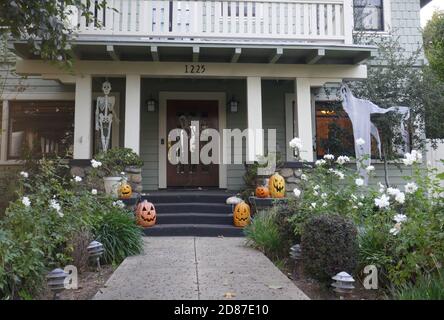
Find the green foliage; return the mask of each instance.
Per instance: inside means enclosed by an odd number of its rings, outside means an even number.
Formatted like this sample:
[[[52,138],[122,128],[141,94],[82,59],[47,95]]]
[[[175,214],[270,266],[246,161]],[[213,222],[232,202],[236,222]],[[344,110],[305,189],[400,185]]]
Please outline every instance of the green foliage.
[[[414,283],[409,283],[398,287],[393,290],[393,295],[395,299],[402,300],[444,300],[444,273],[439,272],[432,275],[427,274],[419,277]]]
[[[38,291],[46,273],[56,267],[61,267],[79,260],[75,258],[77,250],[76,245],[79,233],[90,233],[96,239],[103,239],[106,254],[104,258],[105,262],[113,262],[118,263],[128,255],[140,253],[141,247],[141,232],[130,212],[115,203],[115,200],[105,195],[93,195],[90,190],[86,190],[83,184],[75,181],[70,177],[68,167],[59,159],[39,161],[39,170],[29,173],[29,178],[20,177],[18,187],[18,199],[10,204],[6,212],[4,219],[0,221],[0,298],[22,298],[31,297]]]
[[[357,264],[358,247],[356,226],[349,220],[337,215],[321,215],[310,218],[304,225],[301,241],[302,255],[304,266],[304,270],[316,278],[323,281],[327,281],[338,272],[345,271],[351,274],[355,271]]]
[[[279,231],[278,225],[276,221],[276,213],[272,211],[261,211],[253,217],[250,225],[245,228],[245,233],[248,243],[254,247],[260,250],[271,259],[276,260],[284,253],[283,239]]]
[[[95,160],[101,162],[102,164],[97,170],[101,172],[102,176],[119,176],[121,172],[124,172],[127,167],[143,167],[143,162],[139,155],[129,148],[112,148],[104,152],[102,152],[96,155]]]
[[[444,81],[444,12],[436,11],[430,20],[425,27],[423,35],[424,39],[424,45],[426,54],[430,64],[442,81]]]
[[[25,40],[30,46],[34,53],[40,55],[43,59],[55,61],[62,61],[66,62],[70,61],[71,53],[69,44],[73,34],[73,27],[67,23],[69,16],[74,14],[73,8],[77,7],[83,16],[91,23],[99,25],[98,21],[93,21],[93,17],[94,13],[90,11],[89,5],[91,1],[85,2],[81,0],[47,1],[29,0],[8,0],[0,2],[0,34],[9,34],[14,40]],[[106,0],[101,0],[97,2],[97,9],[106,8]]]
[[[135,224],[134,215],[130,212],[122,212],[121,209],[114,206],[108,206],[104,211],[102,215],[95,218],[92,227],[93,233],[98,241],[104,245],[105,251],[102,258],[105,263],[110,264],[120,264],[126,257],[138,254],[142,251],[141,229]]]

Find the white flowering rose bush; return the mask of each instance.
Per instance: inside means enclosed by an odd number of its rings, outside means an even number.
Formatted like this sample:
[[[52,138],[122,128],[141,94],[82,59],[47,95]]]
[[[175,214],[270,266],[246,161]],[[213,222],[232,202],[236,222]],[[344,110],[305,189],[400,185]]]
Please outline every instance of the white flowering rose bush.
[[[413,151],[406,155],[401,165],[413,174],[404,176],[406,183],[401,186],[386,186],[381,183],[366,185],[363,177],[358,176],[355,169],[347,166],[350,161],[348,157],[329,155],[320,160],[311,168],[304,170],[305,179],[301,179],[300,183],[288,205],[292,214],[288,219],[297,237],[301,236],[303,225],[311,216],[325,214],[337,214],[352,219],[358,227],[360,244],[360,262],[362,266],[373,264],[377,266],[381,277],[381,283],[388,286],[405,284],[419,275],[438,269],[444,260],[444,191],[440,184],[442,176],[436,175],[422,165],[422,157],[419,152]],[[374,178],[375,168],[372,166],[367,168],[370,179]]]
[[[73,263],[75,246],[74,237],[85,232],[104,244],[105,252],[102,258],[104,263],[120,263],[126,256],[139,253],[141,249],[141,232],[135,221],[133,213],[121,205],[113,206],[114,200],[103,193],[93,192],[78,178],[72,177],[69,173],[69,167],[60,159],[39,161],[30,174],[18,173],[17,199],[11,202],[6,210],[4,219],[0,219],[0,299],[31,297],[38,293],[47,270]]]

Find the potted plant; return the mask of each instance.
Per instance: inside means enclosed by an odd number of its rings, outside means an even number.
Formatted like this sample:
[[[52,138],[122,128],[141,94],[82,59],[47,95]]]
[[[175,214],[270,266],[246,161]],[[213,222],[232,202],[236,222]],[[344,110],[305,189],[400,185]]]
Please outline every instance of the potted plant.
[[[141,159],[132,149],[126,148],[112,148],[105,152],[102,152],[96,155],[95,159],[91,159],[92,170],[104,180],[105,192],[118,198],[118,190],[123,177],[127,168],[138,168],[142,167],[143,163]]]

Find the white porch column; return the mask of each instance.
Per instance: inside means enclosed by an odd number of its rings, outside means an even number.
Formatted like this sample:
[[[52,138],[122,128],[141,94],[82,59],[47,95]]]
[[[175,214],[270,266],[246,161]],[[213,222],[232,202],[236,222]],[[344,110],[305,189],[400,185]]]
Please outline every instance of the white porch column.
[[[78,75],[76,78],[75,105],[74,134],[74,159],[90,159],[92,156],[92,75]]]
[[[141,92],[141,79],[140,75],[131,74],[126,76],[126,85],[125,108],[125,123],[124,142],[124,146],[131,149],[138,154],[140,153],[140,120]]]
[[[8,134],[9,128],[9,101],[7,100],[3,100],[2,111],[2,119],[0,119],[1,122],[2,120],[1,139],[0,161],[6,161],[7,159]]]
[[[297,113],[298,132],[298,136],[301,140],[303,145],[303,149],[301,150],[300,155],[301,159],[310,162],[314,161],[314,150],[313,146],[314,142],[312,119],[313,119],[311,97],[311,86],[310,79],[304,78],[299,78],[295,80],[296,105]]]
[[[255,131],[258,129],[262,129],[262,106],[261,77],[247,77],[247,124],[249,132],[248,131],[247,148],[247,161],[253,161],[257,160],[257,156],[263,155],[264,153],[263,136],[262,131]]]

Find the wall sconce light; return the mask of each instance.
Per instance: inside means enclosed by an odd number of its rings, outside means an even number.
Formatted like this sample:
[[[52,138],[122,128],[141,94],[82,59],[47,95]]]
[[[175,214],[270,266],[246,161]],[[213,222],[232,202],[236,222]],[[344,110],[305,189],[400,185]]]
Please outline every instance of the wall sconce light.
[[[147,107],[147,111],[150,112],[154,112],[156,110],[157,102],[156,100],[151,97],[146,103]]]
[[[238,106],[239,102],[234,98],[234,95],[229,102],[228,104],[230,111],[230,112],[234,113],[238,112]]]

